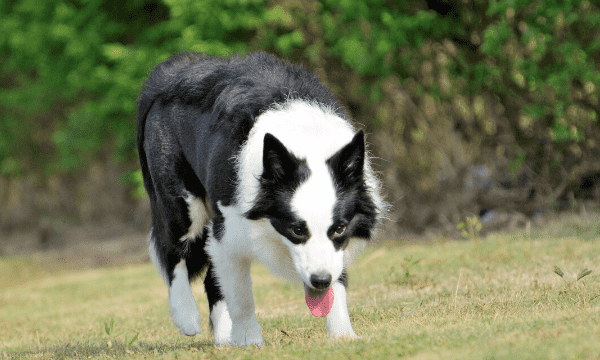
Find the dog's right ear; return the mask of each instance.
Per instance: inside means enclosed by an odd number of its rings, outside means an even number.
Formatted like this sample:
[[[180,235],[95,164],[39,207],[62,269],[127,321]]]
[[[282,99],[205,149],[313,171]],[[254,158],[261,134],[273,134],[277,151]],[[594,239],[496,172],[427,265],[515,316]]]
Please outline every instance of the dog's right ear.
[[[282,182],[291,178],[301,162],[301,161],[288,151],[286,147],[274,136],[270,133],[266,133],[264,138],[263,157],[263,173],[262,177],[267,180]]]
[[[364,163],[365,151],[364,134],[362,130],[359,130],[354,136],[350,143],[345,146],[325,162],[331,167],[333,172],[340,184],[346,183],[353,184],[362,183],[363,179]]]

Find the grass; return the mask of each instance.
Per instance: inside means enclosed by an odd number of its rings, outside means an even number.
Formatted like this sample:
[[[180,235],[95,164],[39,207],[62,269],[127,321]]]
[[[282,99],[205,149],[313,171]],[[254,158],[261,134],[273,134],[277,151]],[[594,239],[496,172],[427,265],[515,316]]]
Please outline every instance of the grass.
[[[56,358],[191,359],[271,358],[276,359],[311,358],[345,359],[380,358],[433,359],[539,359],[600,359],[600,217],[595,215],[582,219],[571,217],[540,228],[467,241],[447,241],[443,239],[400,246],[388,244],[369,249],[358,259],[350,270],[349,306],[354,329],[363,339],[355,341],[332,341],[328,339],[324,320],[311,317],[305,305],[303,291],[272,276],[261,266],[253,266],[253,280],[258,317],[267,347],[243,349],[214,347],[208,327],[208,308],[200,281],[193,288],[203,320],[203,334],[190,338],[180,336],[171,321],[167,301],[167,289],[151,264],[71,271],[44,262],[42,258],[0,259],[0,358],[52,359]],[[576,281],[584,269],[593,271]]]

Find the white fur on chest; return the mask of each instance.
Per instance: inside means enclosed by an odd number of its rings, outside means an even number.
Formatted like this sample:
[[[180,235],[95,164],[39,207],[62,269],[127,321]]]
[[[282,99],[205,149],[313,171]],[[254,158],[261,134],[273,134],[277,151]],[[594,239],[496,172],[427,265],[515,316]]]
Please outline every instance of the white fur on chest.
[[[251,261],[258,261],[265,265],[272,273],[297,284],[301,284],[302,280],[296,271],[288,248],[282,241],[280,235],[275,230],[267,219],[249,220],[242,216],[241,208],[236,205],[227,207],[217,204],[225,219],[224,226],[225,233],[221,240],[217,240],[213,237],[209,238],[208,251],[213,254],[218,251],[219,255],[227,254],[236,258],[245,258]]]

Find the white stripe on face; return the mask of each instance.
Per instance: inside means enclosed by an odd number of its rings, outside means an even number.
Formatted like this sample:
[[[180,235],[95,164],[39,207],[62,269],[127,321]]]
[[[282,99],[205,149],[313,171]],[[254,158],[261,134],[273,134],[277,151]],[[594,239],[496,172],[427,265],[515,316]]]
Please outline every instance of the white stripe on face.
[[[306,243],[298,245],[288,244],[295,267],[305,284],[310,286],[310,279],[312,274],[325,271],[331,275],[334,281],[340,276],[343,269],[343,251],[336,251],[333,242],[327,235],[327,230],[332,226],[334,206],[337,200],[332,178],[325,163],[319,164],[308,163],[312,172],[307,181],[300,186],[292,197],[290,205],[295,214],[305,222],[311,236]]]

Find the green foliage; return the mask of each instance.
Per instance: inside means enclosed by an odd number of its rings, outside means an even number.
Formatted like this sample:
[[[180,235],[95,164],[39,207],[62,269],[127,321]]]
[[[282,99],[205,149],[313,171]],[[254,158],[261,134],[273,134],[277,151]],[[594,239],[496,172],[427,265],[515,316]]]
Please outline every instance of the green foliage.
[[[386,6],[385,2],[376,0],[368,1],[346,1],[342,2],[332,0],[323,2],[322,21],[325,32],[325,37],[332,49],[332,53],[340,57],[347,65],[360,74],[384,77],[394,73],[407,74],[414,55],[414,50],[419,49],[427,38],[439,38],[446,35],[451,26],[451,22],[445,21],[437,14],[431,11],[419,10],[415,12],[405,4],[401,3],[392,7]]]
[[[598,127],[600,72],[596,59],[600,58],[600,7],[589,0],[558,2],[512,0],[452,2],[452,9],[433,11],[424,1],[392,2],[381,0],[329,0],[308,2],[248,0],[165,0],[161,1],[3,0],[0,7],[0,51],[0,176],[20,176],[26,172],[63,172],[83,167],[93,157],[110,154],[120,161],[135,163],[135,125],[136,99],[151,69],[171,55],[185,50],[224,55],[262,49],[323,69],[334,89],[368,119],[391,134],[398,143],[391,161],[412,166],[425,177],[426,188],[434,188],[435,162],[454,161],[448,153],[458,146],[451,138],[446,145],[439,141],[448,135],[444,121],[459,123],[460,132],[473,148],[498,146],[490,151],[503,155],[514,172],[527,165],[537,172],[553,174],[566,157],[581,159],[599,150],[600,134]],[[398,108],[384,106],[386,101],[395,101],[401,91],[436,120],[428,124],[409,116],[398,116]],[[127,176],[134,188],[141,189],[139,178]],[[502,108],[498,116],[488,115],[490,106]],[[501,135],[510,142],[489,141]],[[480,98],[489,95],[491,106]],[[436,128],[446,132],[436,138]],[[436,149],[426,149],[434,141]]]
[[[107,346],[110,350],[113,346],[113,341],[122,334],[122,332],[116,333],[114,331],[115,318],[116,317],[112,316],[109,322],[103,323],[104,331],[108,337]],[[138,332],[125,344],[125,348],[127,349],[131,348],[133,344],[137,341],[140,333]]]
[[[114,326],[114,315],[109,322],[105,323],[104,322],[104,327],[105,333],[110,337],[113,332]]]
[[[418,265],[424,258],[416,258],[412,255],[404,256],[404,261],[397,267],[392,265],[387,274],[385,274],[384,281],[387,285],[392,285],[419,289],[431,286],[436,282],[431,278],[430,274],[424,274],[416,269]]]
[[[536,165],[533,169],[538,172],[552,172],[550,168],[557,158],[574,157],[580,161],[598,151],[599,132],[596,125],[600,107],[597,90],[600,85],[600,69],[596,60],[600,57],[600,35],[594,30],[600,23],[600,9],[596,3],[585,0],[555,2],[502,0],[483,3],[478,1],[452,2],[455,6],[448,14],[442,15],[414,4],[387,6],[377,1],[363,3],[347,1],[339,5],[337,1],[325,2],[323,20],[326,37],[332,47],[332,51],[356,72],[381,79],[393,74],[405,79],[414,79],[416,86],[410,93],[422,99],[421,90],[442,102],[459,95],[474,97],[484,92],[493,95],[506,111],[510,125],[501,129],[516,140],[511,146],[519,152],[509,155],[518,158],[516,164]],[[443,61],[435,61],[440,65],[429,75],[424,73],[422,66],[432,61],[431,56],[445,54]],[[467,122],[465,130],[467,136],[472,137],[474,133],[485,141],[484,125],[474,126]],[[419,127],[396,117],[390,126],[398,128]],[[449,73],[451,85],[444,91],[440,91],[440,80],[445,72]],[[549,143],[556,154],[545,159],[539,159],[539,151],[547,151]],[[369,93],[377,93],[382,82],[378,80],[366,88]],[[467,113],[478,113],[474,101]],[[431,52],[432,47],[454,49]],[[447,40],[451,40],[455,43],[449,47]],[[565,143],[578,145],[574,146],[561,146]]]
[[[222,55],[247,51],[246,38],[264,22],[265,6],[259,1],[167,1],[163,4],[151,2],[81,1],[5,1],[0,12],[0,31],[10,36],[0,38],[0,56],[3,73],[15,86],[0,90],[0,109],[5,113],[26,112],[25,116],[4,116],[0,138],[0,170],[3,175],[19,173],[19,163],[24,160],[23,153],[11,143],[28,144],[34,128],[44,127],[53,129],[48,137],[56,150],[59,160],[46,164],[45,171],[64,171],[79,167],[101,150],[112,149],[118,158],[123,160],[135,158],[135,124],[136,100],[143,83],[152,67],[172,54],[184,49]],[[26,113],[50,113],[45,124],[36,124],[37,119]],[[51,114],[56,103],[65,105],[73,102],[62,114]],[[282,43],[284,47],[295,46],[301,39],[294,35]],[[53,99],[35,99],[37,90]],[[28,126],[23,127],[23,117]],[[30,84],[38,84],[33,90]]]
[[[461,235],[466,239],[479,239],[482,228],[482,224],[477,216],[471,216],[473,217],[468,217],[463,221],[457,224],[457,230],[461,231]]]
[[[575,281],[577,282],[583,278],[591,274],[592,272],[593,271],[586,268],[583,268],[578,274]],[[565,274],[558,266],[554,266],[554,273],[555,273],[563,279],[564,282],[568,284],[566,279],[565,278]]]
[[[146,194],[143,182],[143,178],[141,170],[135,170],[125,175],[125,180],[127,183],[132,185],[131,197],[135,199],[139,199],[143,198]]]
[[[558,293],[568,301],[570,301],[580,306],[588,304],[600,297],[599,293],[594,291],[590,291],[585,287],[580,285],[580,280],[592,273],[592,270],[584,268],[577,274],[574,281],[566,278],[566,274],[557,266],[554,266],[554,273],[561,277],[565,285],[565,287]]]
[[[598,96],[595,90],[600,82],[600,71],[595,60],[600,54],[600,38],[597,33],[589,30],[599,25],[598,7],[586,0],[563,2],[500,1],[491,3],[486,15],[493,16],[494,21],[483,30],[483,41],[480,49],[483,54],[494,58],[494,63],[500,74],[501,81],[496,84],[496,90],[508,95],[512,94],[521,97],[516,103],[522,108],[521,113],[531,118],[535,122],[542,123],[551,118],[550,126],[546,128],[550,140],[558,142],[565,141],[579,142],[583,140],[586,128],[596,119],[598,108]],[[483,79],[476,77],[473,86],[487,88]],[[566,113],[570,107],[571,114]]]

